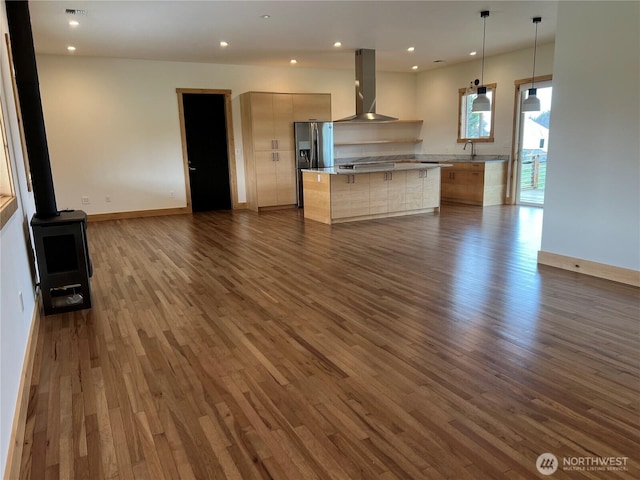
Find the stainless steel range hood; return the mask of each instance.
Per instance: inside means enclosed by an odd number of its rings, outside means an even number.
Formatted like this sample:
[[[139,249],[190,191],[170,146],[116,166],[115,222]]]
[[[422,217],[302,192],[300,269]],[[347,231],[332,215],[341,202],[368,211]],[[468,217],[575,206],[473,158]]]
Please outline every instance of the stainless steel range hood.
[[[337,120],[337,122],[361,122],[365,121],[370,122],[394,121],[399,119],[393,117],[387,116],[376,113],[376,83],[375,60],[375,50],[371,49],[360,49],[355,52],[355,66],[356,80],[355,84],[356,104],[356,115]]]

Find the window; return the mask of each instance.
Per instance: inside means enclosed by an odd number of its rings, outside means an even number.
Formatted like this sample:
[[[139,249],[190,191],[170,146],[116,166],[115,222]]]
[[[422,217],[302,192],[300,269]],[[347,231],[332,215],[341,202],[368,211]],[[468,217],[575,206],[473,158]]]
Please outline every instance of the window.
[[[6,133],[1,99],[0,100],[0,133],[2,145],[0,149],[0,228],[4,226],[13,213],[17,210],[17,200],[14,193],[13,181]]]
[[[491,112],[472,112],[471,110],[473,101],[477,96],[475,92],[465,88],[459,89],[458,121],[458,143],[463,143],[472,140],[475,142],[494,142],[494,136],[495,98],[496,84],[487,84],[487,96],[491,102]]]
[[[32,190],[32,184],[30,166],[28,162],[28,158],[24,133],[20,104],[17,89],[11,46],[9,35],[5,33],[5,42],[7,49],[7,55],[9,63],[9,72],[11,76],[16,112],[20,137],[25,171],[27,183],[27,189],[30,193]]]

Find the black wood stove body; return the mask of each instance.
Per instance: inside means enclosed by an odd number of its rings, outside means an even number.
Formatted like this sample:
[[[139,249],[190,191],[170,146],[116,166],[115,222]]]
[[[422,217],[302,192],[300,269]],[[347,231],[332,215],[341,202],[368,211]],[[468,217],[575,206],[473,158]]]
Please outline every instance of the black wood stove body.
[[[86,233],[86,212],[79,210],[74,211],[62,211],[56,216],[42,219],[34,216],[31,221],[37,258],[44,312],[47,315],[80,309],[91,308],[91,292],[89,279],[93,273],[89,255]]]

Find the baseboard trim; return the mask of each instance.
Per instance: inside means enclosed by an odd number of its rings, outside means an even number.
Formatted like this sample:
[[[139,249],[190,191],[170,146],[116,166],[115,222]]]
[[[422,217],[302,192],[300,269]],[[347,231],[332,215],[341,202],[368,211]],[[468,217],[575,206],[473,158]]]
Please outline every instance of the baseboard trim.
[[[158,209],[151,210],[133,211],[98,214],[91,214],[87,216],[87,220],[91,222],[100,221],[115,220],[136,218],[171,215],[188,214],[193,213],[190,207],[182,207],[180,208]]]
[[[16,404],[11,432],[11,440],[9,445],[4,474],[4,480],[14,480],[19,478],[26,426],[32,376],[35,360],[35,354],[38,341],[41,320],[40,309],[40,293],[37,294],[25,354]]]
[[[543,251],[538,251],[538,263],[544,265],[555,267],[613,281],[630,285],[640,287],[640,271],[633,270],[567,256]]]
[[[264,212],[282,210],[288,209],[292,209],[296,208],[296,204],[289,204],[285,205],[269,206],[264,207],[260,207],[258,208],[258,212]]]

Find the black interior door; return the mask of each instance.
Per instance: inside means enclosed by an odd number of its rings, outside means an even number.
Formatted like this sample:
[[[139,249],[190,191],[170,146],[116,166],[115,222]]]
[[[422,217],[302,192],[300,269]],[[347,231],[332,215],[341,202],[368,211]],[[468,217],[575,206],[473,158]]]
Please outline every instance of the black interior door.
[[[186,144],[189,167],[189,174],[192,208],[194,212],[213,210],[232,209],[231,198],[225,105],[225,94],[207,94],[183,93],[183,104]]]

